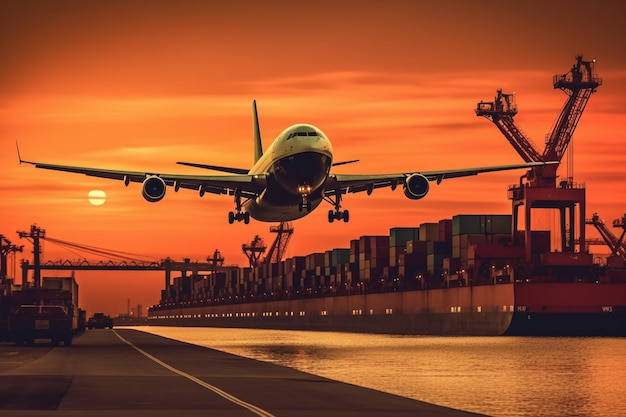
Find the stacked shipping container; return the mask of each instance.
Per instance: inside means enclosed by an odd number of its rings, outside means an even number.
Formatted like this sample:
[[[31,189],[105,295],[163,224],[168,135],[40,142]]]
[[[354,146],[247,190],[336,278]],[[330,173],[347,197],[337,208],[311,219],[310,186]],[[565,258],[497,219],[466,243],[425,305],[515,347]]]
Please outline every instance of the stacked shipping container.
[[[504,262],[500,265],[493,260],[522,256],[517,247],[503,246],[502,243],[510,242],[511,215],[457,215],[452,218],[430,223],[423,223],[416,227],[391,228],[388,235],[367,235],[351,240],[349,248],[335,248],[327,251],[292,257],[278,263],[263,264],[252,268],[231,268],[207,275],[182,276],[174,279],[173,284],[162,292],[162,303],[249,299],[250,295],[259,298],[272,299],[322,293],[334,294],[360,292],[368,285],[377,291],[383,291],[465,285],[474,269],[486,268],[487,262],[496,270],[486,278],[493,280],[510,272]],[[550,232],[533,232],[533,247],[543,252],[549,251]],[[518,234],[517,239],[523,239],[523,235]]]

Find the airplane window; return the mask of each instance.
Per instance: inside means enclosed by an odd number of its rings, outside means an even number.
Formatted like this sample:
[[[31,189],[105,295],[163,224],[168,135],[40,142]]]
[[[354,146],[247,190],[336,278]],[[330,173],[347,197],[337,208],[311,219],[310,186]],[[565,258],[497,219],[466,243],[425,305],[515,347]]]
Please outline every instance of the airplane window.
[[[292,132],[287,138],[287,140],[297,136],[319,136],[319,133],[316,131],[307,131],[309,132],[303,131],[299,131],[297,132]]]

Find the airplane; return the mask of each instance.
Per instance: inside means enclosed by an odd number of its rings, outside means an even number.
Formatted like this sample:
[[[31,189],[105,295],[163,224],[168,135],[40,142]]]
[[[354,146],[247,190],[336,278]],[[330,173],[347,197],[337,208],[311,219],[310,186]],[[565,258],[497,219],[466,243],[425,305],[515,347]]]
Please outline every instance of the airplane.
[[[89,176],[119,180],[127,186],[132,182],[142,183],[142,196],[149,202],[158,202],[164,198],[168,186],[178,192],[180,188],[196,190],[202,198],[207,193],[234,196],[235,210],[228,213],[228,223],[240,222],[249,223],[251,218],[263,222],[278,222],[295,220],[304,217],[316,209],[323,200],[335,207],[328,211],[328,222],[339,221],[349,222],[350,211],[340,209],[344,194],[365,192],[370,195],[374,189],[389,187],[394,191],[400,184],[406,197],[412,200],[423,199],[429,191],[431,180],[439,184],[445,179],[470,176],[482,173],[525,168],[553,164],[559,162],[535,162],[519,164],[448,170],[406,172],[387,174],[331,174],[331,167],[359,162],[356,160],[333,162],[333,150],[330,140],[319,128],[309,124],[295,124],[285,129],[264,152],[262,144],[256,101],[253,104],[254,165],[250,169],[186,162],[176,162],[181,165],[222,172],[229,175],[199,175],[165,174],[148,171],[129,171],[59,165],[23,160],[17,147],[19,162],[33,165],[37,168],[83,174]]]

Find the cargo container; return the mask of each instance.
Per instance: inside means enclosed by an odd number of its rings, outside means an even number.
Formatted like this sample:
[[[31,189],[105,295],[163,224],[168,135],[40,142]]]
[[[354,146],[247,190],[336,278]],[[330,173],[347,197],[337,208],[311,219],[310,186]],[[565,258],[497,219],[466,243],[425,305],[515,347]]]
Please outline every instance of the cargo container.
[[[406,242],[408,241],[419,240],[419,227],[415,228],[403,227],[402,228],[398,227],[398,228],[390,228],[389,245],[391,247],[406,247]]]
[[[439,240],[439,223],[423,223],[419,225],[420,233],[418,240],[422,241],[426,241]]]

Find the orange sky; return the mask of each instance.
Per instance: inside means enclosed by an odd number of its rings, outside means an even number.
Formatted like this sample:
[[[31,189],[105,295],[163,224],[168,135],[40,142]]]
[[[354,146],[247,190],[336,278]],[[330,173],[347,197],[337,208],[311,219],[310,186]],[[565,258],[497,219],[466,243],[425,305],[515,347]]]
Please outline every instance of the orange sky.
[[[494,98],[496,89],[517,93],[517,125],[541,147],[567,96],[552,87],[552,75],[568,72],[577,53],[597,60],[596,70],[604,83],[592,97],[575,133],[575,180],[587,183],[588,213],[597,212],[609,223],[626,213],[626,161],[624,139],[626,128],[626,56],[622,45],[626,35],[619,1],[603,1],[590,8],[572,10],[571,1],[533,2],[512,5],[490,0],[479,2],[296,2],[116,1],[96,2],[40,1],[2,2],[0,9],[0,234],[27,248],[23,256],[30,258],[31,245],[14,234],[36,222],[54,238],[145,255],[153,259],[189,257],[201,261],[219,247],[229,264],[246,264],[240,245],[259,234],[270,244],[269,223],[227,224],[227,212],[233,209],[231,198],[170,190],[163,201],[154,205],[142,200],[140,186],[19,166],[15,150],[16,138],[25,159],[55,163],[176,173],[199,173],[197,169],[176,166],[176,160],[245,167],[252,165],[251,100],[257,99],[265,147],[287,126],[302,122],[317,125],[333,142],[336,161],[359,158],[361,163],[338,168],[343,173],[396,172],[523,162],[493,124],[473,114],[477,102]],[[350,223],[327,224],[327,206],[296,222],[288,256],[303,255],[349,245],[349,240],[367,234],[387,234],[390,227],[410,226],[468,213],[510,213],[505,187],[517,181],[522,171],[485,175],[433,185],[427,199],[408,201],[401,191],[377,190],[371,195],[350,195],[342,205],[352,213]],[[158,301],[163,275],[78,273],[83,309],[125,313],[127,299],[147,306]],[[87,192],[97,188],[107,192],[107,202],[98,208],[87,203]],[[77,258],[74,254],[46,243],[44,259]]]

